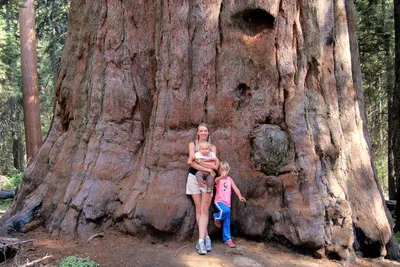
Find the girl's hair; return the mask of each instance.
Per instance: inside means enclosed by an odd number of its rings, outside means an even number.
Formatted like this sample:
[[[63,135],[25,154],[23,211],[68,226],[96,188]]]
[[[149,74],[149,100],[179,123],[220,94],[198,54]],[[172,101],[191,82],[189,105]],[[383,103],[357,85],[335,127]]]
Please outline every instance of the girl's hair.
[[[229,172],[230,168],[229,164],[227,162],[223,161],[221,161],[219,167],[220,170],[225,170]]]
[[[207,129],[209,133],[209,134],[206,141],[210,143],[212,145],[210,134],[210,131],[208,125],[205,123],[200,123],[197,128],[196,135],[196,140],[195,140],[198,145],[199,141],[199,137],[198,132],[199,127],[203,127],[207,128]]]

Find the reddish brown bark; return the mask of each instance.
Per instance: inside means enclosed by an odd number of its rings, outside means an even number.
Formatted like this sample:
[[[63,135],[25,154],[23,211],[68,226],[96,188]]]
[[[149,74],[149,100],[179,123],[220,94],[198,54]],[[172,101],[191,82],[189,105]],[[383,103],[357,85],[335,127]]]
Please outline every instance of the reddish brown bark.
[[[400,203],[400,142],[400,0],[394,0],[394,11],[395,33],[395,84],[393,92],[393,100],[391,114],[393,135],[392,136],[393,155],[394,175],[396,180],[397,190],[397,194],[396,198],[398,203]],[[400,205],[396,205],[396,212],[397,218],[400,218]],[[400,220],[397,220],[395,229],[398,230],[400,229]]]
[[[196,225],[193,202],[185,194],[187,167],[187,143],[193,139],[197,125],[201,122],[208,122],[219,158],[231,163],[231,175],[247,200],[246,206],[234,199],[232,205],[232,233],[254,238],[279,240],[310,249],[318,254],[340,259],[352,257],[353,247],[369,256],[385,255],[385,246],[393,236],[371,163],[371,157],[363,122],[363,107],[358,66],[352,62],[353,34],[347,23],[352,11],[346,11],[345,1],[231,1],[211,0],[200,3],[189,1],[148,1],[144,4],[133,1],[72,1],[69,19],[69,30],[57,82],[56,109],[53,126],[45,143],[34,163],[26,170],[24,184],[12,209],[6,216],[8,225],[23,225],[25,218],[32,218],[35,210],[40,210],[40,218],[54,235],[89,235],[100,228],[113,227],[130,234],[147,233],[187,238],[193,236]],[[210,233],[217,231],[210,225]]]
[[[35,22],[35,15],[34,0],[25,0],[20,3],[24,6],[19,9],[20,33],[21,61],[24,108],[24,121],[27,159],[28,163],[35,157],[42,144],[42,137],[40,117],[37,68],[36,45]]]

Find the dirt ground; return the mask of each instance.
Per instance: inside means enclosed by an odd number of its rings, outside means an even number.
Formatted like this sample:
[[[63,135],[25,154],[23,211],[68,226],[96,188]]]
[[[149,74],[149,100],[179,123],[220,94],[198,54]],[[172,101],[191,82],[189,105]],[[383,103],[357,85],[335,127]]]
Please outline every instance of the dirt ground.
[[[202,257],[195,251],[195,241],[168,241],[149,237],[143,238],[128,236],[115,232],[106,232],[103,237],[96,237],[89,243],[85,240],[54,239],[41,228],[40,228],[18,237],[22,240],[34,239],[36,241],[22,244],[17,256],[0,265],[1,266],[20,266],[48,256],[48,258],[30,266],[58,266],[61,259],[73,255],[84,258],[88,257],[102,266],[118,267],[127,266],[158,266],[173,267],[180,266],[184,267],[205,266],[223,266],[258,267],[264,266],[275,267],[279,266],[300,267],[316,266],[331,267],[347,266],[352,267],[379,267],[400,266],[400,263],[386,260],[359,258],[352,262],[339,262],[326,259],[317,259],[282,246],[278,244],[257,242],[239,238],[234,239],[238,248],[230,249],[215,237],[213,239],[213,251]]]

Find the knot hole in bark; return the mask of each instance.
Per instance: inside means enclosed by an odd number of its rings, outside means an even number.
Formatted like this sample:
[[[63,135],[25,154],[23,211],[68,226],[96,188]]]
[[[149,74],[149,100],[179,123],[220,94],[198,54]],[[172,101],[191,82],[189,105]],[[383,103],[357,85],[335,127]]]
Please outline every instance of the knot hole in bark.
[[[250,89],[250,88],[247,84],[243,83],[239,83],[235,90],[237,98],[239,99],[237,109],[238,109],[244,105],[242,104],[245,104],[247,98],[251,96]]]
[[[240,29],[247,35],[254,36],[266,29],[273,29],[275,24],[275,17],[263,9],[258,8],[252,9],[246,9],[233,15],[234,25]]]
[[[275,125],[268,124],[264,124],[254,128],[250,136],[250,154],[251,160],[255,167],[255,169],[263,173],[268,176],[276,176],[279,174],[280,170],[287,162],[289,150],[290,146],[289,141],[285,133],[279,126]]]

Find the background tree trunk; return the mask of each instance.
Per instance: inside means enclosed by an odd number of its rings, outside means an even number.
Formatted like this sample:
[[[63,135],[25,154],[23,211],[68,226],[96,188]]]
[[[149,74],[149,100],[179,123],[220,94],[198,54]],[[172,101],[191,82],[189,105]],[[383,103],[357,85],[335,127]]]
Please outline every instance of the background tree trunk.
[[[392,38],[390,30],[389,30],[386,22],[387,18],[385,15],[383,18],[383,27],[385,47],[385,57],[386,79],[386,88],[388,111],[387,120],[388,124],[387,143],[388,167],[388,185],[389,199],[392,200],[396,199],[396,185],[393,173],[393,149],[392,142],[393,138],[392,119],[392,113],[393,103],[392,105],[393,97],[393,90],[394,82],[392,68],[393,70],[393,60],[391,52],[392,42]],[[382,0],[382,14],[388,14],[387,9],[388,5],[385,0]]]
[[[27,159],[28,163],[35,157],[42,143],[42,136],[40,118],[38,87],[36,48],[35,19],[34,4],[33,0],[20,1],[23,6],[19,10],[20,33],[21,55],[22,80],[24,104],[24,116],[25,134]]]
[[[393,152],[393,156],[394,176],[396,180],[397,190],[397,203],[400,203],[400,143],[400,78],[400,4],[399,0],[394,0],[394,12],[395,34],[395,84],[393,92],[393,102],[391,116],[392,114],[392,128],[393,132],[392,139]],[[400,205],[396,205],[396,217],[400,218],[400,209]],[[400,230],[400,219],[398,219],[396,222],[395,230]]]
[[[187,169],[187,144],[194,138],[197,124],[207,121],[220,159],[228,161],[232,167],[231,175],[248,200],[246,207],[233,197],[232,210],[232,226],[234,234],[261,239],[272,239],[291,243],[337,259],[350,258],[354,248],[369,256],[383,256],[392,233],[380,192],[374,176],[364,121],[360,70],[356,51],[353,5],[345,6],[345,1],[220,1],[147,1],[143,3],[125,1],[72,1],[69,19],[69,30],[57,81],[55,118],[51,130],[35,161],[27,169],[22,187],[12,208],[6,215],[7,225],[20,227],[36,213],[54,235],[88,235],[100,228],[113,227],[130,234],[147,233],[187,238],[193,236],[196,227],[194,205],[185,192]],[[354,21],[348,24],[348,16]],[[217,229],[210,226],[211,233]]]

